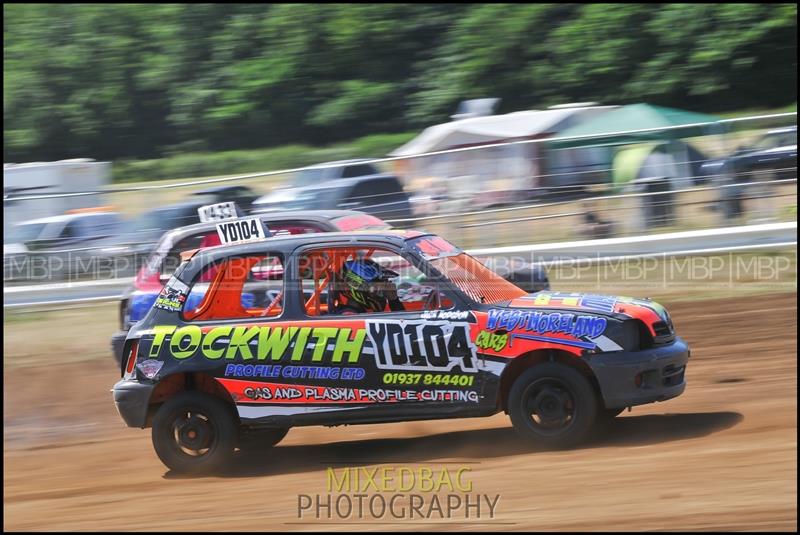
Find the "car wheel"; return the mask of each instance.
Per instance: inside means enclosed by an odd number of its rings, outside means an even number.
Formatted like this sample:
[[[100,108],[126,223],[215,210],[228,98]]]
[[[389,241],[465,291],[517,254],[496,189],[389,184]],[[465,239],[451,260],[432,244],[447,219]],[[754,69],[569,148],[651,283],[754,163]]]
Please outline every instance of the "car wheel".
[[[289,428],[272,428],[268,429],[249,430],[240,436],[239,447],[242,451],[248,452],[253,451],[258,451],[268,449],[276,445],[287,435]]]
[[[514,383],[509,394],[508,409],[514,429],[525,439],[548,448],[568,448],[576,445],[585,439],[592,429],[596,420],[598,408],[595,392],[587,379],[574,369],[555,363],[546,363],[532,367],[521,374]]]
[[[236,446],[238,434],[238,419],[231,405],[218,398],[199,392],[182,392],[171,398],[160,407],[154,416],[152,430],[152,440],[157,455],[166,466],[172,470],[183,473],[206,473],[218,470],[228,463]]]

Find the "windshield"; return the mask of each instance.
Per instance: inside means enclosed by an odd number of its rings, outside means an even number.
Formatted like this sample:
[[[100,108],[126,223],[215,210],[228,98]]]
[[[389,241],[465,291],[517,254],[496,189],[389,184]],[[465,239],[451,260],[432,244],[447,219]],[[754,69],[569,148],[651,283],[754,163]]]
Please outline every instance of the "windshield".
[[[294,176],[291,184],[296,187],[301,187],[312,186],[318,184],[323,180],[325,172],[325,168],[312,168],[297,172]]]
[[[8,241],[12,243],[18,243],[30,241],[39,238],[47,224],[48,223],[28,223],[26,224],[21,224],[15,225],[9,237]]]
[[[409,245],[426,259],[435,269],[452,282],[471,299],[479,303],[499,303],[527,295],[527,292],[501,277],[474,258],[462,251],[456,246],[437,236],[424,236],[410,241]]]

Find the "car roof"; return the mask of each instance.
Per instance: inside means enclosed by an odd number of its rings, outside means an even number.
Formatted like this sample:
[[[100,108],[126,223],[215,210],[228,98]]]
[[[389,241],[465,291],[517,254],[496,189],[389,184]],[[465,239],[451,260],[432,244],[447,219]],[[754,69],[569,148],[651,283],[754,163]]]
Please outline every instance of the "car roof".
[[[315,222],[326,221],[331,221],[342,217],[370,215],[363,212],[351,210],[288,210],[286,211],[275,211],[251,214],[237,218],[257,217],[268,224],[271,222],[286,221],[295,221],[299,220]],[[167,232],[173,236],[181,236],[203,231],[215,229],[217,224],[221,221],[213,221],[184,226],[173,229]]]
[[[340,243],[345,240],[355,243],[367,243],[372,241],[381,240],[401,245],[407,240],[433,234],[417,230],[397,229],[389,230],[364,230],[343,232],[312,233],[289,235],[281,235],[262,240],[251,242],[219,245],[202,249],[205,252],[214,253],[219,251],[228,250],[232,254],[245,253],[261,249],[265,243],[279,243],[282,249],[290,249],[302,245],[311,243],[320,245]]]

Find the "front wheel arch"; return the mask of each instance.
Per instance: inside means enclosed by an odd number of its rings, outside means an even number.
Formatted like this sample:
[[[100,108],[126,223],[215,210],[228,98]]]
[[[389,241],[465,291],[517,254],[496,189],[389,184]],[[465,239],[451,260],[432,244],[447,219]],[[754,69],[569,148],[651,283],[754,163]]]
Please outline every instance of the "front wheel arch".
[[[508,415],[508,398],[512,387],[517,378],[528,369],[539,364],[550,362],[556,362],[575,369],[588,379],[594,391],[600,406],[604,406],[600,385],[591,369],[583,359],[567,351],[555,349],[542,349],[529,352],[513,359],[511,363],[504,369],[500,379],[500,383],[497,394],[497,406]]]

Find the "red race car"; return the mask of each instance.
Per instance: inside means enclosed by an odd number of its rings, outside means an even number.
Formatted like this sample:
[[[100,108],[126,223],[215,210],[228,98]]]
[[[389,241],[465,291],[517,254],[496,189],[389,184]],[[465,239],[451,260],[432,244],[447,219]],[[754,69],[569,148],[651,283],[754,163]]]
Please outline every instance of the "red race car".
[[[175,471],[208,471],[224,466],[236,449],[274,446],[294,426],[351,424],[484,416],[505,411],[523,439],[552,447],[570,447],[584,440],[597,422],[614,417],[626,407],[670,399],[683,393],[690,348],[675,334],[667,310],[650,300],[597,295],[545,292],[529,295],[444,239],[416,231],[366,231],[269,237],[256,217],[219,223],[221,238],[236,238],[240,242],[184,253],[185,260],[174,273],[145,317],[131,329],[125,341],[121,380],[112,389],[119,414],[130,427],[151,427],[154,449],[164,464]],[[403,292],[403,282],[412,279],[427,291]],[[202,298],[190,298],[199,286]],[[246,303],[243,294],[256,296]]]

